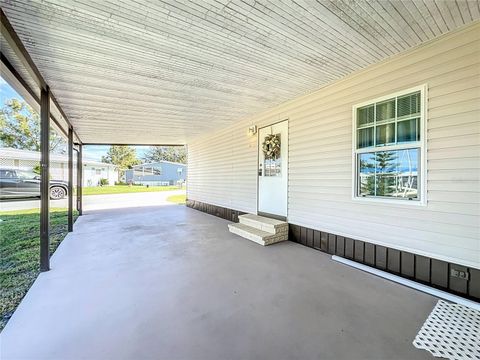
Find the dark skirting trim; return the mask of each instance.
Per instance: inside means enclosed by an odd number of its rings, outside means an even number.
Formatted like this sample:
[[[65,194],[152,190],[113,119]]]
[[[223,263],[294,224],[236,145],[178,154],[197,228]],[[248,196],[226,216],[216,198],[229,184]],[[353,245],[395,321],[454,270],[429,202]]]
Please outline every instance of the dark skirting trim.
[[[330,254],[340,256],[388,272],[458,295],[480,302],[480,270],[427,257],[374,244],[304,227],[289,223],[289,240]],[[313,247],[306,235],[311,231],[314,233]],[[320,240],[320,248],[317,244],[316,237]],[[460,278],[458,272],[461,272]]]
[[[378,245],[289,223],[289,240],[320,251],[339,256],[382,270],[458,295],[480,302],[480,270],[431,258]],[[238,222],[238,216],[246,213],[194,200],[187,200],[186,205],[191,208],[234,222]]]
[[[222,207],[194,200],[187,199],[186,204],[187,207],[204,212],[208,214],[212,215],[234,222],[238,222],[238,216],[246,213],[240,211]]]

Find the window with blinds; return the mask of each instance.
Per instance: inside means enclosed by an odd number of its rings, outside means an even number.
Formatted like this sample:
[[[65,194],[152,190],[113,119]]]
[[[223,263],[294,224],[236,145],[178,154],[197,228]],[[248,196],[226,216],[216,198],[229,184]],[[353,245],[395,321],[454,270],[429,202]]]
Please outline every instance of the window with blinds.
[[[421,166],[423,162],[423,144],[422,131],[424,127],[424,118],[422,102],[424,89],[413,90],[371,101],[359,106],[354,106],[354,158],[355,168],[354,195],[358,198],[376,198],[420,201],[422,192]]]

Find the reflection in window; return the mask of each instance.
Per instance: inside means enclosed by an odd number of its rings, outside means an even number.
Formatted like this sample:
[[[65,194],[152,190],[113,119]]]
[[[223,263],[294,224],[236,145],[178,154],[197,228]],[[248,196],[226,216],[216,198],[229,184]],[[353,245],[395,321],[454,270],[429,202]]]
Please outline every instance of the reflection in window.
[[[16,172],[18,179],[27,180],[35,180],[40,179],[40,176],[32,171],[27,171],[17,170]]]
[[[372,153],[359,154],[359,188],[360,192],[359,195],[362,196],[375,195],[375,155],[376,154]]]
[[[391,197],[395,198],[414,199],[418,199],[418,188],[419,160],[420,152],[418,148],[412,149],[387,151],[359,154],[358,158],[359,168],[359,196],[365,197],[370,196]]]

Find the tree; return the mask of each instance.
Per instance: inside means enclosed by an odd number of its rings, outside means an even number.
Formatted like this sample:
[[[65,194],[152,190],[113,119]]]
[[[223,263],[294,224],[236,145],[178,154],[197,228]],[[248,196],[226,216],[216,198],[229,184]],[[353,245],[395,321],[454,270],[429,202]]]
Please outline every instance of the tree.
[[[150,162],[167,161],[176,162],[184,164],[188,163],[187,162],[187,155],[185,146],[151,146],[142,159],[146,162]]]
[[[6,101],[0,112],[0,144],[4,147],[35,151],[40,151],[40,115],[29,105],[25,101],[14,98]],[[50,151],[57,153],[65,152],[66,148],[66,142],[64,138],[58,134],[55,130],[50,129]]]
[[[114,164],[119,174],[119,180],[123,175],[126,169],[129,169],[141,162],[137,158],[135,149],[129,146],[123,145],[114,145],[109,148],[106,156],[102,156],[102,162]]]
[[[376,153],[377,173],[377,187],[376,196],[388,196],[392,195],[395,191],[396,175],[395,171],[396,163],[396,157],[395,152],[389,151],[385,151]]]
[[[360,168],[363,175],[361,182],[362,194],[367,195],[375,195],[375,163],[371,161],[371,159],[364,160],[360,159]]]
[[[375,155],[374,162],[361,160],[360,165],[366,174],[369,174],[362,183],[362,193],[370,195],[383,196],[390,196],[395,191],[396,177],[397,175],[395,171],[397,158],[394,151],[383,151],[381,152],[376,152]]]

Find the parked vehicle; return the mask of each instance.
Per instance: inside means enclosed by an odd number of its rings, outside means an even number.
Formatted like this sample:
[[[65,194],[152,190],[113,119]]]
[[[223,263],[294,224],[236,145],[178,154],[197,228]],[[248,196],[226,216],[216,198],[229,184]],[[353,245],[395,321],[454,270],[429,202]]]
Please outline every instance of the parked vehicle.
[[[16,199],[36,197],[40,197],[40,176],[33,172],[10,168],[0,168],[0,199]],[[68,183],[61,180],[50,180],[50,199],[57,200],[65,198],[68,193]]]

